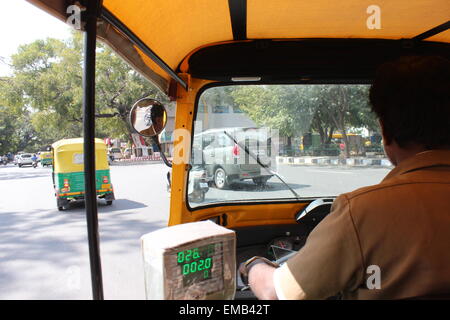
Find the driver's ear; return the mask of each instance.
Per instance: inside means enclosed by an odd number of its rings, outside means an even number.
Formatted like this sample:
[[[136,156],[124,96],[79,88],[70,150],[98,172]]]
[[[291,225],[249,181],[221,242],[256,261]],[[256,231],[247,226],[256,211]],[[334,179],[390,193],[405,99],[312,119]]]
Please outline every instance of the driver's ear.
[[[384,124],[382,120],[380,119],[378,120],[381,130],[382,137],[383,141],[383,144],[388,145],[392,144],[391,143],[390,139],[387,137]]]

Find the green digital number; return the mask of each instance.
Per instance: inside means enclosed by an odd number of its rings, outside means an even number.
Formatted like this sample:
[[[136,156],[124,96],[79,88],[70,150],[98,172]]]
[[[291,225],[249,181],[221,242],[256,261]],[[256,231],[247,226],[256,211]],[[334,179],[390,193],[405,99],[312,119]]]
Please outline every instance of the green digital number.
[[[177,256],[177,262],[179,263],[183,263],[184,261],[184,251],[182,251],[178,253]]]
[[[183,279],[183,285],[185,286],[195,282],[196,281],[201,281],[209,279],[212,277],[211,270],[213,266],[213,257],[216,252],[216,244],[209,244],[202,246],[193,248],[177,252],[177,264],[180,266]]]
[[[198,271],[202,271],[204,268],[204,264],[205,260],[199,260],[198,268],[197,269]]]
[[[194,248],[196,249],[193,249],[193,259],[199,259],[201,257],[199,253],[199,249],[198,248]]]
[[[211,264],[212,260],[211,258],[207,258],[206,260],[205,258],[205,263],[204,265],[205,269],[209,269],[211,268]]]
[[[197,270],[197,262],[195,261],[191,263],[190,266],[190,271],[191,273],[195,273]]]
[[[184,264],[183,267],[183,275],[185,275],[189,274],[190,271],[189,264]]]
[[[190,261],[192,253],[192,250],[187,250],[186,252],[185,261],[188,262]]]

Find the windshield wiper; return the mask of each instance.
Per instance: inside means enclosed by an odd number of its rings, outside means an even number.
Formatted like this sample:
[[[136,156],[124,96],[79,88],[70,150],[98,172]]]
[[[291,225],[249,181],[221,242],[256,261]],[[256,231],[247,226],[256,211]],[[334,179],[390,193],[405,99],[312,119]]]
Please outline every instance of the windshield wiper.
[[[262,163],[261,162],[258,156],[254,155],[244,144],[244,146],[235,140],[233,136],[231,136],[228,132],[224,131],[223,131],[225,135],[229,138],[237,145],[241,148],[249,155],[255,160],[256,160],[259,165],[265,169],[271,174],[276,176],[294,195],[299,201],[300,197],[275,171],[271,170],[269,166]]]

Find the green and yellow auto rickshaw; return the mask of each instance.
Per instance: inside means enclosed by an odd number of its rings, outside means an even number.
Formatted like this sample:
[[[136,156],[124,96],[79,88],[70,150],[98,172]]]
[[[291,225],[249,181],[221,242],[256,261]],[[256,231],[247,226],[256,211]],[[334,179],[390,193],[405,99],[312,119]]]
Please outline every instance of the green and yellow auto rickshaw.
[[[39,158],[40,156],[40,162],[43,167],[45,166],[49,166],[53,164],[53,159],[52,152],[48,151],[43,151],[42,153],[41,151]]]
[[[83,142],[83,138],[76,138],[72,139],[63,139],[56,142],[52,145],[53,167],[53,180],[58,210],[62,211],[68,206],[69,202],[84,199],[85,192]],[[114,194],[110,176],[109,164],[107,158],[107,148],[104,142],[100,139],[95,139],[96,191],[97,198],[105,199],[107,205],[111,205],[114,199]]]

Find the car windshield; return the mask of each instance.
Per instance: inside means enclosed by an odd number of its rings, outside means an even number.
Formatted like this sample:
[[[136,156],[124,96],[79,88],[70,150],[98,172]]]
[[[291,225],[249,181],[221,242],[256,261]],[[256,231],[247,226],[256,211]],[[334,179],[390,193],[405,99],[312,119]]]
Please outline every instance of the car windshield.
[[[206,89],[199,97],[194,126],[194,136],[191,155],[192,168],[189,175],[188,200],[191,208],[216,203],[250,201],[288,200],[315,197],[333,197],[359,187],[379,183],[392,167],[383,150],[380,131],[375,115],[371,112],[368,100],[369,85],[234,85]]]
[[[25,158],[30,158],[33,156],[29,154],[25,154],[20,157]]]

